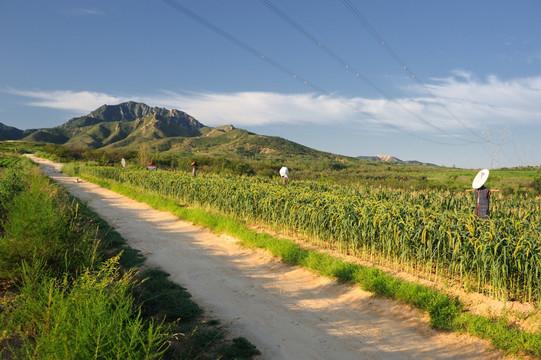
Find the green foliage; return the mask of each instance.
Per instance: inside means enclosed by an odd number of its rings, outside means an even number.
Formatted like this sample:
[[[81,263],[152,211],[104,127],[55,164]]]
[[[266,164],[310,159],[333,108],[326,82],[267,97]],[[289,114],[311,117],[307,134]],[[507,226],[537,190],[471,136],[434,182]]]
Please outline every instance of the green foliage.
[[[29,169],[23,174],[27,177],[28,191],[20,191],[19,181],[8,177],[10,191],[13,191],[3,223],[3,235],[0,239],[0,277],[7,279],[19,279],[21,274],[21,266],[23,262],[32,263],[33,259],[41,259],[46,262],[50,270],[57,274],[68,272],[75,273],[86,267],[91,266],[98,260],[97,253],[98,239],[91,223],[85,224],[85,218],[81,217],[78,205],[71,200],[44,176]],[[19,184],[13,187],[13,183]]]
[[[261,353],[256,347],[244,338],[240,337],[232,340],[232,344],[225,346],[222,350],[223,357],[221,358],[224,360],[239,360],[252,359],[252,357],[256,355],[260,355]]]
[[[3,230],[3,223],[5,219],[7,211],[10,207],[12,199],[16,196],[28,186],[28,182],[26,180],[25,167],[28,167],[28,163],[22,164],[15,164],[6,169],[0,169],[0,215],[1,227]]]
[[[98,165],[100,166],[104,166],[109,164],[109,162],[108,158],[104,155],[102,155],[98,160]]]
[[[3,154],[4,156],[9,155],[19,154],[32,153],[39,151],[45,147],[45,144],[41,143],[30,142],[20,141],[0,141],[0,154]]]
[[[112,258],[96,271],[85,271],[71,283],[68,277],[58,280],[44,275],[41,266],[23,266],[21,292],[2,314],[1,320],[7,324],[8,335],[19,334],[23,340],[23,347],[11,351],[26,358],[83,359],[99,358],[106,359],[155,359],[166,350],[166,341],[169,335],[167,328],[151,322],[144,322],[138,313],[134,316],[131,292],[134,273],[128,272],[121,275],[117,263],[117,259]]]
[[[537,195],[541,195],[541,176],[536,176],[532,181],[531,186],[534,191]]]
[[[56,144],[48,144],[43,148],[42,152],[54,155],[53,158],[54,160],[64,162],[68,162],[77,160],[81,160],[82,158],[80,151],[64,146]],[[41,154],[43,153],[38,153]]]
[[[503,350],[507,353],[516,354],[526,354],[538,358],[541,354],[541,333],[538,331],[535,333],[524,332],[510,324],[508,320],[504,318],[491,318],[484,316],[475,316],[468,313],[464,313],[455,319],[454,325],[455,329],[478,337],[490,340],[493,345],[498,348]]]
[[[0,157],[0,168],[5,167],[12,167],[21,160],[19,157],[8,157],[4,158]]]
[[[122,246],[118,249],[120,253],[120,259],[119,261],[122,266],[129,268],[139,266],[144,263],[145,259],[139,250],[126,246]]]
[[[138,191],[154,193],[179,202],[213,208],[246,221],[263,224],[280,231],[293,231],[336,250],[398,264],[401,268],[424,272],[429,276],[457,277],[479,291],[485,291],[495,296],[531,301],[541,300],[541,274],[536,270],[541,260],[541,242],[538,237],[541,230],[540,204],[534,197],[519,196],[493,199],[491,221],[482,221],[475,217],[473,195],[465,192],[396,190],[295,181],[286,187],[272,180],[210,176],[194,177],[179,173],[140,171],[114,168],[88,167],[81,171],[86,174],[132,186]]]

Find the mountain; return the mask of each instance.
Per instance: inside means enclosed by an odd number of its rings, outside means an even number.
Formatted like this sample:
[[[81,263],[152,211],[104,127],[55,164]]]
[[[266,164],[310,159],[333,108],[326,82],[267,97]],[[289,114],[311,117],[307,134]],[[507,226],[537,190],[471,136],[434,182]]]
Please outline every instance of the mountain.
[[[205,126],[191,116],[181,111],[155,107],[150,107],[144,104],[131,101],[117,105],[104,105],[85,116],[73,118],[61,125],[53,128],[39,129],[33,131],[20,140],[39,142],[48,142],[75,147],[84,147],[88,146],[94,148],[135,146],[149,140],[162,139],[172,137],[189,137],[202,135],[199,130]]]
[[[412,160],[410,160],[404,161],[390,155],[378,155],[374,156],[358,156],[357,158],[362,160],[366,160],[380,162],[401,163],[407,164],[420,165],[436,166],[438,165],[427,163],[423,163],[418,161]]]
[[[84,116],[73,118],[58,127],[26,130],[7,127],[0,128],[0,140],[18,140],[62,144],[73,148],[118,149],[136,150],[144,143],[171,155],[196,153],[202,155],[253,158],[271,158],[311,154],[310,157],[331,156],[333,154],[323,153],[278,137],[261,136],[229,125],[214,128],[205,126],[191,116],[179,110],[151,107],[141,103],[131,101],[116,105],[104,105]]]
[[[23,131],[14,127],[8,126],[1,123],[0,124],[0,140],[17,140],[23,137]]]
[[[242,129],[237,129],[230,125],[212,128],[204,125],[191,116],[179,110],[151,107],[145,104],[131,101],[115,105],[104,105],[84,116],[73,118],[59,126],[51,128],[21,130],[0,124],[0,140],[18,140],[61,144],[74,148],[90,148],[109,150],[138,150],[144,143],[166,155],[183,155],[194,154],[218,157],[281,160],[296,158],[300,161],[320,160],[331,161],[335,168],[346,162],[347,157],[319,151],[279,137],[258,135]],[[375,157],[358,157],[362,159],[376,161],[390,161],[400,163],[404,162],[391,156],[384,157],[379,155]],[[418,162],[406,161],[410,164],[421,164]]]

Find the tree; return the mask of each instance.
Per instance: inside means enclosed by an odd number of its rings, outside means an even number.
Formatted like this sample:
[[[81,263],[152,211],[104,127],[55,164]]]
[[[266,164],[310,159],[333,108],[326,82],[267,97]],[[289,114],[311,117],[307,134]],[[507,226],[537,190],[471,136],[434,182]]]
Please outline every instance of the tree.
[[[137,154],[137,161],[142,167],[148,166],[152,157],[152,150],[149,145],[148,143],[143,143],[139,149],[138,153]]]

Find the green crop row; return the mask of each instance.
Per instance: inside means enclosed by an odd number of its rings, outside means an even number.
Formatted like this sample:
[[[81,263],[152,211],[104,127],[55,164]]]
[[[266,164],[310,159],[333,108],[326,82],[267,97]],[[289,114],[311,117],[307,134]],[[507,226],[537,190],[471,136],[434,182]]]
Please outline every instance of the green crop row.
[[[320,245],[361,257],[370,257],[373,261],[393,265],[404,269],[457,280],[478,291],[502,298],[533,302],[541,301],[541,224],[539,199],[522,195],[493,198],[491,220],[481,220],[474,215],[473,193],[430,190],[421,191],[330,185],[324,185],[312,182],[295,182],[286,188],[275,181],[256,178],[245,178],[210,176],[193,177],[180,173],[88,166],[77,169],[83,174],[119,182],[142,191],[152,192],[176,201],[215,209],[243,220],[264,224],[278,230],[293,231],[312,239]]]

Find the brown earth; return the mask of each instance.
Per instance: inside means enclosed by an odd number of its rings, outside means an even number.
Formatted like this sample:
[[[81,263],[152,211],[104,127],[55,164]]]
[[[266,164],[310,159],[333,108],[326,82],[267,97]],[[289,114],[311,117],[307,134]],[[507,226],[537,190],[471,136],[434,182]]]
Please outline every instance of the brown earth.
[[[507,359],[504,354],[491,348],[487,342],[469,336],[437,331],[429,327],[426,316],[406,305],[393,301],[376,297],[353,286],[341,285],[332,280],[317,276],[302,268],[286,265],[264,251],[246,249],[237,245],[237,240],[229,236],[219,235],[180,220],[168,212],[158,211],[148,206],[98,186],[60,173],[61,165],[47,160],[32,158],[42,165],[43,172],[62,185],[75,196],[88,203],[89,207],[116,229],[127,241],[131,247],[141,250],[148,266],[160,268],[169,273],[172,280],[187,288],[195,300],[209,315],[229,324],[232,335],[245,337],[263,353],[257,359],[372,359],[376,360],[421,359]]]

